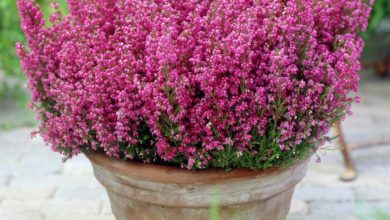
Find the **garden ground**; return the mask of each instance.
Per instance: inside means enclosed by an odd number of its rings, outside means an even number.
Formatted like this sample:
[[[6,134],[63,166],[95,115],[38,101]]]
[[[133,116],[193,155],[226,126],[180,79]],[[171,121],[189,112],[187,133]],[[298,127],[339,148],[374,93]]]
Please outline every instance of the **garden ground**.
[[[320,220],[331,219],[335,220],[374,219],[372,214],[390,210],[390,81],[378,79],[371,74],[363,74],[363,81],[361,87],[362,103],[353,107],[354,115],[346,120],[343,126],[348,144],[353,148],[352,154],[360,175],[356,181],[348,183],[339,181],[339,176],[344,169],[341,153],[333,143],[326,145],[319,153],[322,162],[318,163],[313,159],[306,177],[297,187],[293,199],[291,212],[287,220]],[[52,152],[45,146],[40,138],[31,140],[28,135],[32,128],[9,128],[0,132],[0,219],[13,220],[21,219],[36,220],[63,219],[88,220],[113,219],[108,199],[103,188],[93,176],[91,165],[83,155],[63,163],[60,156]],[[16,112],[10,108],[4,108],[0,105],[1,110],[0,123],[20,120]]]

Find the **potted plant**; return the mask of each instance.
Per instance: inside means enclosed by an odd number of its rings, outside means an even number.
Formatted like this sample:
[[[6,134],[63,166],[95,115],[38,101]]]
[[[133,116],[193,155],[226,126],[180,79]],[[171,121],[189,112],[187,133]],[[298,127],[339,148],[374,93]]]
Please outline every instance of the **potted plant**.
[[[228,1],[108,0],[104,1],[68,0],[70,15],[63,16],[57,6],[50,20],[52,25],[46,25],[38,5],[32,0],[17,0],[23,30],[27,38],[28,48],[18,43],[17,48],[24,72],[29,76],[33,99],[31,106],[37,113],[40,123],[38,132],[53,149],[68,158],[84,152],[91,161],[97,178],[107,189],[114,215],[119,219],[208,219],[210,205],[217,193],[221,219],[284,219],[288,212],[294,187],[305,175],[308,160],[326,138],[326,134],[332,124],[339,121],[348,113],[355,97],[348,95],[357,90],[359,78],[359,57],[364,44],[356,32],[365,29],[370,7],[364,0],[348,1],[292,1],[279,0],[269,1]]]

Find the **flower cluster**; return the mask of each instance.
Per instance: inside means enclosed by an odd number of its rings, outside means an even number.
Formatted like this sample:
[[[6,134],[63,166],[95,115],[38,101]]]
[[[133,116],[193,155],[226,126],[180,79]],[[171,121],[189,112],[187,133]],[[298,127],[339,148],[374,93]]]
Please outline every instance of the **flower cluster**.
[[[17,0],[22,22],[22,28],[27,37],[28,48],[18,43],[17,49],[24,71],[29,78],[33,97],[32,106],[38,113],[40,122],[39,133],[52,148],[68,157],[75,155],[85,148],[103,151],[108,155],[154,163],[176,164],[192,169],[212,167],[240,167],[262,168],[277,164],[297,155],[309,146],[314,147],[328,131],[332,123],[340,120],[349,112],[351,103],[356,99],[348,94],[352,91],[357,91],[359,78],[359,57],[363,47],[363,41],[357,36],[357,32],[366,28],[371,5],[364,0],[182,0],[106,0],[102,1],[80,0],[68,0],[70,13],[64,17],[54,2],[55,13],[50,18],[51,25],[46,24],[38,5],[32,0]]]

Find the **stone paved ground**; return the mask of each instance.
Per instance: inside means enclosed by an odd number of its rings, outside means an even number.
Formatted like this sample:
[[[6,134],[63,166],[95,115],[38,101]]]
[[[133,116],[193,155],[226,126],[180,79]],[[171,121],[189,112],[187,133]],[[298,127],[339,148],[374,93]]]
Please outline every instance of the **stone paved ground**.
[[[322,159],[321,163],[312,162],[306,177],[297,188],[294,197],[290,214],[287,220],[353,220],[379,210],[390,212],[390,80],[378,80],[369,76],[364,76],[364,82],[361,88],[363,99],[361,105],[354,106],[355,114],[344,123],[344,128],[349,144],[354,147],[353,156],[359,170],[359,177],[355,182],[347,183],[339,181],[338,176],[344,169],[341,156],[335,146],[331,144],[319,153]],[[84,156],[80,156],[65,163],[61,163],[61,158],[44,146],[41,139],[29,140],[30,127],[11,130],[0,130],[0,220],[11,220],[60,220],[64,219],[87,220],[114,219],[111,213],[109,203],[104,190],[93,177],[91,166]]]

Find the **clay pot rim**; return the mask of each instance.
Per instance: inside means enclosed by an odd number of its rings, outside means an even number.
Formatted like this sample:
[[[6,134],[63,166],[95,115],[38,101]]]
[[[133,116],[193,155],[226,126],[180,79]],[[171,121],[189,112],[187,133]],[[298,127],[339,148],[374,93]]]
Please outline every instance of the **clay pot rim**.
[[[103,153],[92,150],[83,151],[87,158],[93,162],[94,166],[99,166],[111,171],[112,173],[135,178],[147,181],[157,182],[171,184],[213,184],[252,179],[256,177],[265,176],[277,175],[288,170],[294,169],[306,162],[311,156],[302,160],[298,160],[293,164],[287,167],[274,167],[263,170],[254,170],[247,168],[237,168],[228,172],[221,168],[213,168],[202,170],[190,170],[183,168],[171,166],[155,164],[146,164],[141,162],[121,160],[117,158],[109,157]]]

